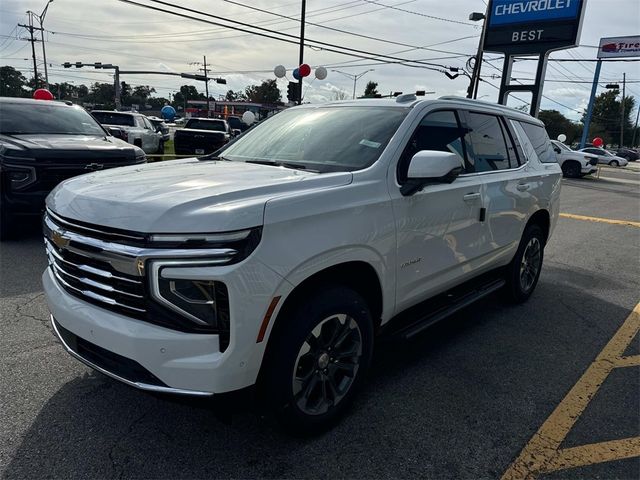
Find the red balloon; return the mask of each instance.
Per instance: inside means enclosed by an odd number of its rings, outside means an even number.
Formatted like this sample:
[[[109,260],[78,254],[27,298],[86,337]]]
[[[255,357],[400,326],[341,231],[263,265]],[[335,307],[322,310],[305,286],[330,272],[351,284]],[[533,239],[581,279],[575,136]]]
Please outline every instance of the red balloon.
[[[595,147],[602,147],[604,143],[603,139],[599,137],[595,137],[592,142]]]
[[[54,96],[53,95],[49,90],[45,89],[38,89],[33,93],[33,98],[37,100],[54,100]]]
[[[309,76],[311,72],[311,67],[307,64],[303,64],[298,67],[300,76],[305,77]]]

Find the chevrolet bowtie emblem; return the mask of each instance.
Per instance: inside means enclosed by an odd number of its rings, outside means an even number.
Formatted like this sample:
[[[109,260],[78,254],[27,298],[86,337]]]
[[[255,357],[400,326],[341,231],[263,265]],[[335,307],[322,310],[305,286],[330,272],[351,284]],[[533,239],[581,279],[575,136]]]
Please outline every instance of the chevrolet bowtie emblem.
[[[99,170],[103,169],[104,165],[103,164],[95,163],[89,163],[91,164],[87,164],[84,168],[86,170],[90,170],[92,171]]]
[[[63,232],[58,231],[56,230],[52,230],[51,233],[51,239],[54,244],[59,248],[62,249],[66,248],[69,242],[69,239],[63,236]]]

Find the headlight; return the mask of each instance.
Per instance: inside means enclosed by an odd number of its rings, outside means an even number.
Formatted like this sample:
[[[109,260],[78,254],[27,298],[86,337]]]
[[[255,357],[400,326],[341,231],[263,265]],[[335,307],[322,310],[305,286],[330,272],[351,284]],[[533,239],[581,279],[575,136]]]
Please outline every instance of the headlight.
[[[225,284],[219,281],[197,278],[197,271],[202,267],[211,266],[211,262],[204,260],[153,260],[151,264],[151,290],[152,296],[157,303],[171,310],[196,325],[204,328],[220,335],[220,343],[222,351],[228,345],[230,328],[228,292]]]
[[[36,177],[35,168],[31,167],[26,167],[8,166],[7,164],[8,169],[7,174],[10,181],[11,189],[14,190],[19,190],[24,188],[36,181]]]

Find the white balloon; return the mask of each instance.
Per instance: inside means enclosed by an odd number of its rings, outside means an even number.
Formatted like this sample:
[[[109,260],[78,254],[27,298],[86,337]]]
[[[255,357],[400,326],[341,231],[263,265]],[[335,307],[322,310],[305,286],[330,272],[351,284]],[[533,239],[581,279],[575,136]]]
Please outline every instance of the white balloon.
[[[320,66],[315,69],[315,77],[319,80],[324,80],[327,76],[327,69],[324,67]]]
[[[274,69],[274,75],[278,78],[283,78],[286,74],[286,68],[282,65],[277,65]]]
[[[563,143],[565,142],[567,138],[565,134],[560,134],[559,136],[558,134],[557,140]]]
[[[242,116],[242,120],[245,124],[250,125],[255,122],[256,118],[254,113],[250,111],[245,111]]]

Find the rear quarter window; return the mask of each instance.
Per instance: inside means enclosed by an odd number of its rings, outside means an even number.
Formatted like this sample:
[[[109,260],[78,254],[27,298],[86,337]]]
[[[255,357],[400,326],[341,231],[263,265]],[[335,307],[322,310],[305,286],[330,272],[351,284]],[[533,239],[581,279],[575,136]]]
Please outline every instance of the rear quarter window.
[[[544,127],[542,126],[520,121],[519,123],[532,145],[539,159],[543,163],[557,163],[557,159],[550,140]]]

